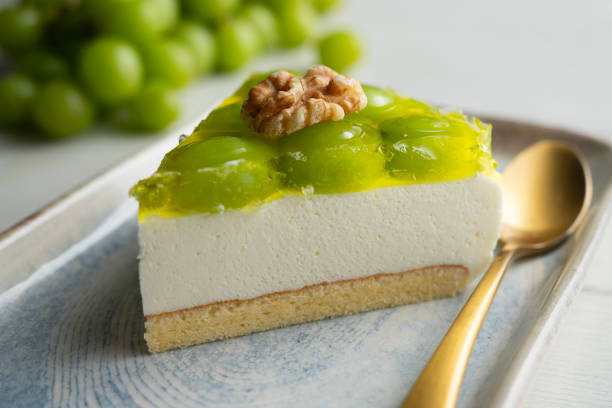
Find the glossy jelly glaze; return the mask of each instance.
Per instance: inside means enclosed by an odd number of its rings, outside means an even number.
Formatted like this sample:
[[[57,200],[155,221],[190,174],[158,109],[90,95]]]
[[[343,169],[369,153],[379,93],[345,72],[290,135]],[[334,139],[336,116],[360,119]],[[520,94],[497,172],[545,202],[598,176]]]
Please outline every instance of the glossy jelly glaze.
[[[241,117],[240,110],[250,88],[268,75],[253,76],[234,94],[209,114],[187,138],[165,156],[156,173],[133,186],[131,194],[140,202],[140,218],[155,214],[168,217],[199,213],[216,213],[231,209],[251,209],[264,202],[279,198],[286,194],[321,194],[354,192],[396,185],[449,181],[472,176],[479,172],[492,173],[496,165],[491,155],[491,126],[475,118],[469,118],[458,112],[445,112],[410,98],[401,97],[391,91],[368,86],[363,87],[368,99],[367,107],[338,121],[319,123],[274,141],[264,140],[248,127]]]

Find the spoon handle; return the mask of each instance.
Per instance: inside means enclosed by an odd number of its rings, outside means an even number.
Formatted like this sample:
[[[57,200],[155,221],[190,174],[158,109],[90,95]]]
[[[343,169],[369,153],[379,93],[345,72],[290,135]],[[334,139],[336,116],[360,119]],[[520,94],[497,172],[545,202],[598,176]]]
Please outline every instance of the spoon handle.
[[[515,250],[502,250],[497,256],[468,300],[417,380],[403,403],[401,408],[450,408],[455,407],[462,380],[473,345],[503,276],[506,270],[515,257]]]

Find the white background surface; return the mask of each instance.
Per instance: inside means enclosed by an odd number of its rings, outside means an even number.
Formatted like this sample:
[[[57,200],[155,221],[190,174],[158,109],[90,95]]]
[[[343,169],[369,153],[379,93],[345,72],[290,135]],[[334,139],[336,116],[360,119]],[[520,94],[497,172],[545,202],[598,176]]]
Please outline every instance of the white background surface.
[[[346,6],[329,19],[358,30],[366,43],[367,57],[354,73],[361,81],[395,88],[398,92],[429,101],[464,107],[468,110],[566,127],[612,141],[612,2],[604,0],[571,1],[391,1],[346,0]],[[612,255],[612,223],[609,222],[591,266],[582,292],[568,314],[537,372],[523,403],[527,407],[612,406]],[[158,139],[150,136],[120,135],[101,128],[79,138],[61,143],[36,142],[13,136],[0,137],[0,231],[120,160],[128,157]],[[240,75],[215,83],[210,79],[197,87],[203,93],[194,95],[194,88],[185,91],[189,100],[197,101],[184,109],[183,125],[194,120],[242,79]],[[273,68],[263,59],[256,64],[262,68]],[[298,53],[301,61],[309,61],[309,53]]]

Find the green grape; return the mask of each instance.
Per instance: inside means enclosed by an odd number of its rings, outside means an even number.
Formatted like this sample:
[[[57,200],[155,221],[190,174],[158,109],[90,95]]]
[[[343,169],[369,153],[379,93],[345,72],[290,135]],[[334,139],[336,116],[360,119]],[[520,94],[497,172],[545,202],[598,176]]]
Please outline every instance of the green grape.
[[[312,34],[317,20],[317,14],[312,4],[309,0],[279,0],[274,2],[274,8],[278,15],[278,20],[279,24],[281,45],[288,47],[295,47],[300,45],[306,41]]]
[[[364,84],[362,87],[367,97],[368,102],[365,108],[358,112],[351,114],[348,118],[353,121],[364,121],[369,123],[373,122],[378,123],[388,119],[398,117],[410,115],[410,116],[426,114],[428,113],[437,114],[438,110],[422,102],[409,98],[400,97],[390,90],[385,90]]]
[[[122,37],[140,46],[144,46],[156,41],[160,35],[172,26],[176,20],[178,11],[174,2],[166,0],[133,0],[124,2],[117,2],[111,10],[111,14],[105,19],[104,30],[108,33]]]
[[[255,139],[248,139],[230,136],[217,136],[186,145],[181,145],[169,152],[164,158],[160,166],[160,171],[171,171],[186,172],[193,171],[197,172],[209,167],[218,167],[237,160],[256,161],[267,161],[271,159],[275,156],[274,150],[263,141]]]
[[[197,71],[199,74],[209,72],[213,67],[215,62],[216,46],[214,37],[208,29],[198,23],[191,21],[183,21],[178,25],[174,34],[174,38],[186,44],[191,50],[195,58],[197,67]]]
[[[64,138],[75,134],[85,129],[92,123],[94,115],[93,107],[83,94],[76,86],[69,82],[64,80],[54,80],[47,83],[40,88],[36,95],[33,108],[33,116],[36,123],[47,135],[53,138]]]
[[[390,119],[380,123],[380,129],[389,137],[395,140],[410,138],[416,138],[430,136],[451,136],[459,138],[469,136],[471,130],[465,124],[453,121],[442,117],[428,116],[407,116]]]
[[[478,155],[480,153],[477,135],[474,130],[465,123],[438,116],[404,116],[383,121],[380,125],[389,159],[387,166],[391,174],[395,177],[408,180],[434,181],[465,177],[477,171],[479,166]]]
[[[160,15],[160,23],[164,32],[170,29],[176,25],[179,21],[180,14],[179,9],[179,5],[178,0],[149,0],[157,3]]]
[[[18,65],[19,70],[38,81],[46,81],[51,79],[68,77],[70,70],[68,64],[63,58],[44,50],[37,50],[28,53],[20,57]]]
[[[241,16],[251,23],[259,35],[260,49],[266,49],[271,48],[277,44],[279,40],[279,27],[275,15],[265,6],[257,4],[251,4],[243,9]]]
[[[145,85],[131,103],[129,109],[129,117],[131,124],[141,130],[148,131],[157,131],[161,130],[175,120],[180,111],[180,102],[176,90],[162,83],[154,82]]]
[[[223,71],[228,71],[238,69],[249,61],[256,53],[259,45],[256,32],[253,26],[247,21],[243,19],[238,19],[224,23],[220,26],[217,33],[218,68]]]
[[[389,90],[385,90],[375,87],[367,85],[362,85],[363,90],[367,98],[367,104],[365,108],[358,112],[351,114],[348,118],[357,121],[362,121],[379,122],[381,117],[383,117],[386,112],[395,110],[396,106],[397,97],[393,91]]]
[[[313,0],[313,4],[317,11],[321,13],[325,13],[325,12],[329,11],[329,9],[338,5],[341,1],[342,0]]]
[[[101,37],[88,43],[82,51],[79,63],[79,73],[81,78],[94,98],[105,104],[117,104],[130,98],[137,93],[141,86],[143,75],[143,67],[138,52],[126,41],[110,37]]]
[[[158,173],[170,172],[181,174],[170,184],[171,192],[171,206],[176,210],[186,212],[215,212],[230,208],[240,208],[251,203],[263,200],[278,189],[279,175],[270,164],[275,153],[265,142],[258,140],[247,140],[237,137],[221,136],[209,138],[180,146],[168,153],[162,162]]]
[[[233,13],[237,9],[240,4],[240,0],[182,0],[188,15],[199,19],[203,21],[214,22],[219,20]]]
[[[200,123],[194,132],[194,136],[201,138],[212,136],[226,135],[247,137],[250,136],[255,136],[255,132],[250,129],[241,117],[240,113],[242,106],[242,102],[237,102],[216,109],[211,112],[206,119]]]
[[[286,173],[288,187],[295,188],[313,186],[315,193],[326,193],[352,191],[359,191],[384,174],[384,168],[385,158],[381,149],[382,141],[380,133],[374,128],[364,124],[358,124],[347,121],[333,121],[316,124],[284,137],[279,142],[279,147],[281,154],[279,161],[279,168]]]
[[[188,46],[181,42],[173,39],[165,39],[157,42],[148,46],[144,52],[144,59],[146,68],[151,79],[163,81],[172,86],[179,87],[184,85],[196,76],[197,70],[197,64],[195,55]]]
[[[10,50],[18,50],[25,49],[34,45],[38,42],[42,33],[42,16],[38,9],[31,7],[20,7],[18,8],[6,8],[0,11],[0,47]]]
[[[367,105],[365,109],[370,108],[372,109],[388,107],[392,103],[396,101],[396,96],[393,92],[389,90],[385,90],[375,87],[367,85],[362,85],[363,90],[367,97]]]
[[[0,79],[0,114],[0,125],[4,126],[17,124],[21,122],[27,117],[35,95],[35,85],[29,78],[20,74],[14,73]]]
[[[332,33],[320,40],[318,46],[321,63],[328,66],[337,71],[343,71],[352,65],[360,59],[362,52],[362,47],[358,39],[352,33],[344,31]]]

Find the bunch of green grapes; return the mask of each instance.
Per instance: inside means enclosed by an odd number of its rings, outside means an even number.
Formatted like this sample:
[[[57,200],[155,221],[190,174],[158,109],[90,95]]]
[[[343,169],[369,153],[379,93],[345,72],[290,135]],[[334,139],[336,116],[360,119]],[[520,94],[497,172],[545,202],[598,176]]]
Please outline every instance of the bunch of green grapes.
[[[77,134],[97,121],[105,121],[137,131],[159,131],[181,114],[177,90],[196,78],[217,71],[230,71],[242,68],[259,54],[278,47],[292,48],[315,39],[316,25],[320,16],[336,4],[337,0],[23,0],[18,5],[0,10],[0,50],[10,62],[11,71],[0,77],[0,127],[25,127],[32,124],[44,135],[51,138],[63,138]],[[329,35],[318,42],[322,62],[342,71],[355,61],[360,53],[359,43],[350,33],[342,32]]]

